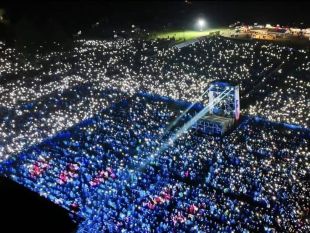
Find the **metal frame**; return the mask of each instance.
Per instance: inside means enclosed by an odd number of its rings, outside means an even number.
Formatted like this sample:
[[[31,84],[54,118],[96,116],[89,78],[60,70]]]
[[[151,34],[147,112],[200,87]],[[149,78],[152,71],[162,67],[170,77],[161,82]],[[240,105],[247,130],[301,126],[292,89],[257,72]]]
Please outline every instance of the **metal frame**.
[[[236,119],[237,120],[239,119],[240,113],[239,89],[239,86],[235,85],[232,85],[226,82],[213,82],[210,87],[209,90],[208,94],[209,98],[209,102],[211,102],[219,95],[224,91],[228,89],[232,90],[231,91],[226,97],[217,104],[211,108],[210,109],[209,114],[227,117],[231,117]]]
[[[228,92],[228,94],[222,99],[217,103],[213,106],[211,106],[209,110],[207,115],[199,120],[196,124],[194,128],[207,134],[211,134],[222,135],[239,119],[240,115],[239,87],[239,86],[231,84],[227,82],[222,82],[216,81],[218,82],[213,82],[208,90],[209,103],[211,103],[219,96],[224,92]]]

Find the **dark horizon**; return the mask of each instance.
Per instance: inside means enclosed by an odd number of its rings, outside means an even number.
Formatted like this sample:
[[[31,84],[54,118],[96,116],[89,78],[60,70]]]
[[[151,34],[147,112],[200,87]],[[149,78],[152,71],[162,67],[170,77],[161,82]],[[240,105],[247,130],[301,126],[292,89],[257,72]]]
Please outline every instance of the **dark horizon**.
[[[77,2],[71,1],[59,2],[54,1],[46,3],[22,3],[3,6],[6,11],[8,17],[13,23],[24,17],[43,22],[53,19],[67,24],[78,25],[83,27],[101,20],[106,21],[111,25],[118,27],[132,23],[139,24],[143,27],[158,25],[169,25],[180,27],[191,27],[193,20],[200,16],[204,16],[208,21],[210,26],[225,26],[238,20],[250,24],[255,22],[264,24],[269,23],[273,24],[292,25],[299,25],[302,21],[306,27],[310,27],[310,15],[308,12],[310,5],[308,2],[283,2],[275,1],[271,2],[255,1],[251,2],[233,1],[220,1],[194,2],[187,4],[183,1],[171,1],[167,2],[155,1],[150,2],[134,1],[127,2],[123,1],[115,2],[104,2],[92,1],[87,3],[82,1]]]

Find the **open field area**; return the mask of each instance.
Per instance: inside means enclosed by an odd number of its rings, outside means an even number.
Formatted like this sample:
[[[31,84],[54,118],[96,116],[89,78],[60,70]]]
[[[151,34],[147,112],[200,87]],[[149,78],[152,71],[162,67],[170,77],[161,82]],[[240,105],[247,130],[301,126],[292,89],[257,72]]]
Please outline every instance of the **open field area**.
[[[164,38],[173,38],[173,36],[176,40],[177,41],[186,41],[198,38],[199,37],[205,36],[209,36],[211,34],[209,33],[220,31],[221,36],[222,34],[227,35],[231,30],[227,28],[212,28],[207,30],[201,31],[189,31],[191,30],[178,31],[158,32],[154,32],[150,35],[149,39]]]
[[[280,38],[272,39],[254,39],[250,38],[248,33],[236,33],[234,29],[222,27],[218,28],[212,28],[202,31],[183,30],[185,31],[172,30],[163,32],[158,31],[150,33],[149,39],[165,39],[174,38],[177,43],[193,40],[200,37],[209,36],[218,31],[220,36],[231,38],[238,40],[246,40],[253,41],[251,40],[263,41],[267,41],[273,43],[278,43],[279,45],[290,46],[295,46],[303,48],[309,48],[310,44],[310,41],[306,39],[302,39],[297,37],[292,37],[284,39]]]

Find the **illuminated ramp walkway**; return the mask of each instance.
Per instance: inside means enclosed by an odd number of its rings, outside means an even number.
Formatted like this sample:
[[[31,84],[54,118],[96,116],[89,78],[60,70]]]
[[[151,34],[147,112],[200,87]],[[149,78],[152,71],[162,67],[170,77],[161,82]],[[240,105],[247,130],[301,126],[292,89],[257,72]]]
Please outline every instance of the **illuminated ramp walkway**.
[[[195,39],[181,43],[175,45],[172,47],[178,48],[179,48],[179,49],[193,44],[199,41],[199,38],[198,38],[196,39]]]

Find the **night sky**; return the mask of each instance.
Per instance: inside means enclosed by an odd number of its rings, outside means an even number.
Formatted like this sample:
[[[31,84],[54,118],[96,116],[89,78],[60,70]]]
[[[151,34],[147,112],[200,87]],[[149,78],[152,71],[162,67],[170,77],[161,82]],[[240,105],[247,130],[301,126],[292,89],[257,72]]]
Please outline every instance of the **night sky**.
[[[103,20],[109,24],[115,26],[123,26],[132,23],[146,27],[162,26],[167,24],[178,27],[190,27],[198,16],[204,16],[208,21],[210,26],[225,26],[238,20],[248,23],[279,23],[285,25],[299,24],[301,22],[309,26],[310,22],[310,13],[309,15],[310,4],[305,1],[301,2],[295,1],[288,2],[280,1],[273,2],[257,1],[244,2],[240,1],[235,2],[227,1],[195,2],[187,4],[183,1],[171,1],[167,2],[159,1],[155,2],[143,1],[118,1],[103,2],[95,1],[86,2],[80,1],[65,1],[63,2],[57,1],[46,3],[40,3],[38,2],[18,4],[4,5],[9,17],[13,22],[18,20],[22,17],[28,17],[42,23],[52,19],[56,19],[67,25],[71,25],[86,26],[99,20]]]
[[[91,1],[54,1],[50,2],[36,2],[0,4],[0,9],[4,9],[5,17],[9,23],[0,25],[0,39],[4,40],[21,48],[26,45],[30,50],[30,45],[36,46],[44,42],[60,41],[69,46],[74,35],[81,31],[84,38],[93,39],[112,38],[114,34],[114,30],[119,31],[124,29],[128,31],[132,24],[144,29],[151,31],[178,30],[195,30],[195,26],[198,18],[205,18],[208,27],[228,26],[230,24],[240,21],[246,24],[252,24],[256,22],[264,25],[268,23],[275,25],[306,28],[310,28],[310,15],[308,11],[310,8],[310,3],[294,1],[295,2],[267,2],[261,1],[257,2],[227,1],[192,2],[189,4],[184,1],[171,1],[167,2],[159,1],[111,1],[107,2]],[[94,26],[98,21],[100,26]]]

